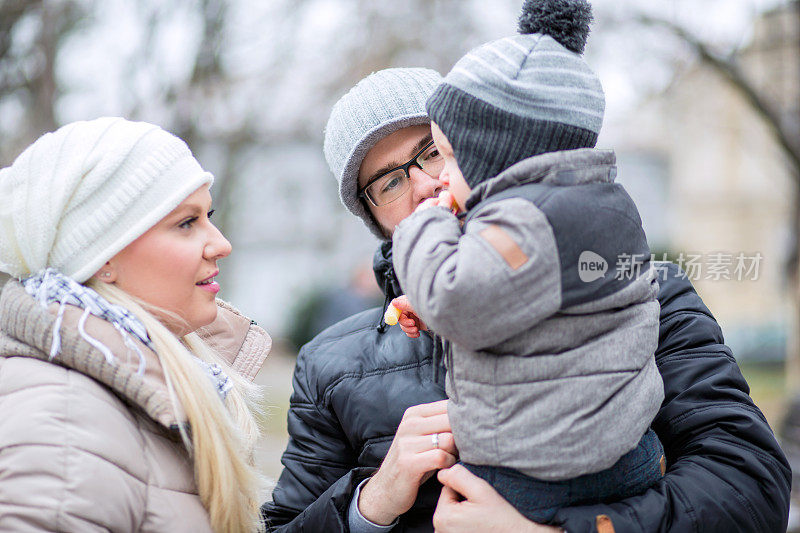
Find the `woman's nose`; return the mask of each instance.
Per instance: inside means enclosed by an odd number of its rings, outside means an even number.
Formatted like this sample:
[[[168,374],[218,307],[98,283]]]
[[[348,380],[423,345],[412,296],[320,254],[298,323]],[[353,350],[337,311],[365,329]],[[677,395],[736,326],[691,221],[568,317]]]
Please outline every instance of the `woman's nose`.
[[[219,229],[212,225],[211,234],[208,242],[204,250],[205,258],[212,259],[218,259],[226,257],[231,253],[232,247],[229,241],[224,236]]]

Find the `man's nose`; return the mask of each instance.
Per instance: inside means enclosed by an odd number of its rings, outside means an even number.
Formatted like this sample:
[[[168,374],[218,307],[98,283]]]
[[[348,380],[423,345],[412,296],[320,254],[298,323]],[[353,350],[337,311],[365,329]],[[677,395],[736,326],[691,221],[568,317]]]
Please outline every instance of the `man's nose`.
[[[436,196],[444,187],[437,177],[432,177],[418,167],[413,166],[409,168],[409,175],[415,200],[420,201],[426,198]]]

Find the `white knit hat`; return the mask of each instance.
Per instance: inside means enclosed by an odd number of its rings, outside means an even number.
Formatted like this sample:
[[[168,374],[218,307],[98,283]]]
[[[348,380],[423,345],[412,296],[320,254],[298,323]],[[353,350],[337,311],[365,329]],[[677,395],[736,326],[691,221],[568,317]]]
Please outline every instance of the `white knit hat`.
[[[81,283],[88,279],[116,254],[158,222],[201,186],[212,183],[213,176],[202,169],[183,141],[155,125],[112,117],[105,117],[90,121],[74,122],[41,137],[23,152],[10,167],[0,170],[0,270],[21,279],[47,268],[54,268]]]
[[[365,156],[376,143],[393,132],[406,127],[430,123],[424,103],[442,80],[441,74],[433,70],[422,68],[389,68],[371,74],[363,79],[334,105],[325,130],[324,153],[329,166],[339,183],[341,201],[351,212],[362,219],[373,233],[382,240],[386,238],[372,216],[357,197],[359,169]]]

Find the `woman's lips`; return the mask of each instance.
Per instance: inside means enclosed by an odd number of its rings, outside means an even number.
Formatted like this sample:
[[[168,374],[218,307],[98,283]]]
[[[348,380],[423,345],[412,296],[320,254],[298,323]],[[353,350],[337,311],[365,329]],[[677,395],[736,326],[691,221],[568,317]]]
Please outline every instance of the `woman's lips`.
[[[214,279],[217,274],[208,278],[207,279],[195,284],[200,288],[211,293],[215,294],[219,292],[220,288],[219,284]]]

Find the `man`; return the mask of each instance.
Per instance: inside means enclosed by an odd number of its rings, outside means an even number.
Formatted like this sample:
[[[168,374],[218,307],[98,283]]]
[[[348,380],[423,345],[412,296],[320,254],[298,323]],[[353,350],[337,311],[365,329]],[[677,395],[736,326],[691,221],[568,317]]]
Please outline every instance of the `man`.
[[[373,309],[344,320],[326,330],[302,349],[298,359],[288,420],[290,440],[282,459],[285,468],[269,502],[262,508],[270,529],[281,531],[433,531],[432,518],[438,499],[437,527],[459,531],[518,531],[519,517],[495,493],[457,466],[432,477],[432,471],[452,465],[456,457],[446,413],[443,369],[433,381],[433,345],[427,333],[414,340],[382,322],[383,309]],[[786,529],[790,480],[788,464],[763,416],[749,398],[747,386],[714,319],[683,274],[673,265],[659,266],[661,315],[657,363],[664,381],[665,399],[653,425],[666,450],[667,468],[664,479],[642,495],[613,504],[561,509],[554,522],[569,531],[658,531],[778,531]],[[424,103],[442,77],[428,69],[387,69],[366,77],[334,106],[326,131],[324,153],[339,182],[341,200],[383,242],[375,256],[374,270],[388,301],[403,293],[393,273],[390,238],[395,226],[427,198],[437,195],[442,187],[428,148],[430,130]],[[380,181],[391,200],[375,206],[365,188]],[[468,507],[454,493],[467,496]]]

